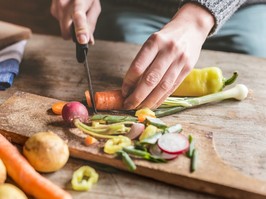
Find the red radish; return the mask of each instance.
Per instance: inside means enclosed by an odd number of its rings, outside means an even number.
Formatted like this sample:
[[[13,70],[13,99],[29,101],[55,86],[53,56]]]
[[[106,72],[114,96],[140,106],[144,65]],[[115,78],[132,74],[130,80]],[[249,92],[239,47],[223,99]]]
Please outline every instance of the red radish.
[[[144,131],[145,127],[145,125],[141,123],[133,123],[130,130],[127,135],[127,137],[129,137],[131,139],[135,139],[140,136],[140,134]]]
[[[158,146],[159,145],[155,144],[151,146],[149,150],[150,153],[155,156],[162,158],[166,160],[170,160],[174,159],[178,157],[178,154],[171,154],[163,152]]]
[[[62,110],[62,116],[65,122],[66,121],[67,123],[71,123],[75,120],[73,119],[79,119],[81,123],[82,122],[87,122],[89,117],[88,111],[86,107],[81,103],[76,101],[71,101],[73,102],[70,102],[65,105],[64,106]]]
[[[189,147],[189,143],[187,137],[181,134],[175,133],[165,133],[159,138],[158,143],[159,148],[166,153],[171,154],[181,154],[187,151]]]

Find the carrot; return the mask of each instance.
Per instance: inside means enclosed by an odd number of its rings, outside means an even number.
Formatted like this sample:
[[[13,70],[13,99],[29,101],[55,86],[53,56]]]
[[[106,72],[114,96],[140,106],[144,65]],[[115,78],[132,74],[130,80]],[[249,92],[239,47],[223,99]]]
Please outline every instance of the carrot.
[[[54,114],[61,115],[62,114],[62,110],[64,106],[67,102],[59,101],[55,103],[52,105],[52,110]]]
[[[122,95],[122,94],[121,90],[112,90],[108,91],[96,92],[94,96],[96,109],[99,110],[119,110],[123,109],[123,103],[125,99]],[[88,106],[91,107],[90,95],[88,89],[86,92],[85,90],[85,95]]]
[[[95,138],[89,135],[85,138],[85,145],[86,145],[88,146],[93,144],[99,141]]]
[[[15,146],[12,145],[4,136],[0,134],[0,157],[4,163],[7,169],[9,175],[26,193],[35,197],[36,198],[40,198],[47,199],[45,198],[54,199],[72,199],[71,195],[47,179],[42,176],[37,172],[34,169],[20,153]]]

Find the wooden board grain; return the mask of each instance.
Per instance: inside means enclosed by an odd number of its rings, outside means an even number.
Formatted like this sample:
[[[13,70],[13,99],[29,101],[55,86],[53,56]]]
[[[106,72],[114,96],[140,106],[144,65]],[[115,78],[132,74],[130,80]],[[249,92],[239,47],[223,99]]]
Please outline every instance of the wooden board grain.
[[[146,176],[154,179],[185,188],[208,193],[229,198],[242,198],[240,199],[250,198],[259,199],[266,198],[266,182],[261,181],[243,174],[222,162],[217,155],[213,144],[212,133],[200,129],[196,126],[183,122],[184,134],[192,134],[196,141],[196,146],[200,154],[197,169],[194,173],[189,173],[189,159],[184,156],[181,156],[175,160],[171,161],[166,164],[151,163],[141,160],[135,160],[137,167],[136,174]],[[23,144],[27,138],[37,132],[51,130],[67,141],[71,152],[71,156],[112,166],[120,169],[127,170],[120,160],[108,155],[102,153],[101,147],[88,147],[83,144],[84,134],[77,129],[68,127],[62,120],[61,116],[57,116],[51,113],[51,105],[58,99],[49,98],[23,92],[16,92],[13,96],[0,106],[0,133],[4,135],[12,141],[19,144]]]

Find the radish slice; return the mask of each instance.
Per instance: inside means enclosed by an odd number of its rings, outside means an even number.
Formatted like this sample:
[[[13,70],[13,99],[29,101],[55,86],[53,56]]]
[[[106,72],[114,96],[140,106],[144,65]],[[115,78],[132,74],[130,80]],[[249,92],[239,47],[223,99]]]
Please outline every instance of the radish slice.
[[[153,155],[161,158],[167,160],[171,160],[177,158],[178,154],[169,154],[164,152],[159,148],[157,144],[155,144],[151,146],[149,150],[149,152]]]
[[[158,145],[161,150],[166,153],[171,154],[181,154],[188,150],[189,146],[189,143],[187,137],[184,136],[184,135],[176,133],[166,133],[160,137],[158,141]]]
[[[127,135],[127,137],[129,137],[131,139],[135,139],[140,136],[140,134],[144,131],[145,127],[145,125],[141,123],[133,123],[130,130]]]

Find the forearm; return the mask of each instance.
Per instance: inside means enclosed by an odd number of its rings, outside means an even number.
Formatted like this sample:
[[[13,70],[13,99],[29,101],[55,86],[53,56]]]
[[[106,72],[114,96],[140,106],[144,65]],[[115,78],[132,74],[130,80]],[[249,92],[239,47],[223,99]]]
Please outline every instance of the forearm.
[[[170,24],[175,23],[174,25],[177,27],[184,26],[188,25],[188,26],[193,28],[202,36],[204,40],[208,35],[214,26],[215,24],[215,20],[213,15],[206,9],[194,3],[186,3],[188,4],[183,5],[180,9],[171,20]],[[195,14],[190,14],[193,13]]]
[[[223,25],[226,20],[230,18],[235,11],[243,4],[247,1],[245,0],[183,0],[181,6],[181,10],[183,6],[184,6],[188,3],[192,3],[197,4],[203,8],[205,8],[208,12],[212,14],[215,20],[215,23],[211,32],[211,34],[215,32]]]

